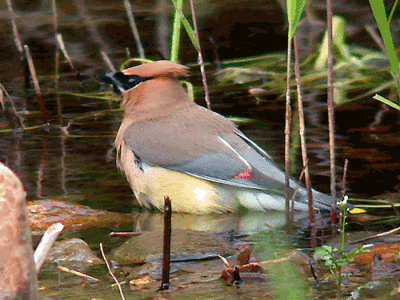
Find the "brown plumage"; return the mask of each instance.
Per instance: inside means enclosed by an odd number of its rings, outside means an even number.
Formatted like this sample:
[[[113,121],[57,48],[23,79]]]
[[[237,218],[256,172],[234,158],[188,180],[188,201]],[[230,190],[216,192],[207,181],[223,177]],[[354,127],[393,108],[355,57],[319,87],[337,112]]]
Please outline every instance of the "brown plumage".
[[[195,213],[234,211],[241,205],[253,209],[284,209],[284,196],[283,191],[284,175],[265,152],[238,130],[234,124],[222,116],[195,104],[188,96],[177,78],[188,75],[188,68],[170,61],[159,61],[127,69],[122,72],[112,72],[104,74],[101,81],[113,84],[115,90],[123,95],[122,105],[125,111],[121,126],[118,132],[115,143],[117,150],[117,166],[125,173],[139,203],[147,207],[163,208],[163,196],[169,196],[172,201],[172,210]],[[330,197],[318,192],[313,191],[316,206],[326,209],[330,208]],[[296,209],[307,209],[307,196],[304,188],[300,187],[297,194]],[[292,188],[296,187],[296,182],[292,180],[290,184]]]

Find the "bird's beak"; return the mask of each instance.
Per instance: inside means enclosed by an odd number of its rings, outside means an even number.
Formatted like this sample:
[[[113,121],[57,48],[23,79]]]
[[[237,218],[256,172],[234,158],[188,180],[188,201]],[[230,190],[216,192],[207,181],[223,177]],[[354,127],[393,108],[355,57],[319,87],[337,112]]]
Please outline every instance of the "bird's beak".
[[[99,89],[100,91],[104,91],[106,87],[107,84],[111,84],[113,87],[114,91],[117,95],[121,95],[121,92],[116,85],[115,80],[115,74],[118,72],[107,72],[103,74],[100,79],[100,84]]]

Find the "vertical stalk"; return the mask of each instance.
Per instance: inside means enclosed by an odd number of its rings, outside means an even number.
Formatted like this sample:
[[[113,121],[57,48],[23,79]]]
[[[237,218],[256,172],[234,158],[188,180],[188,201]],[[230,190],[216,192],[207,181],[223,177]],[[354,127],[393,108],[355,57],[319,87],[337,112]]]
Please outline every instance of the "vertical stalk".
[[[45,108],[41,92],[40,87],[37,76],[32,57],[31,53],[28,46],[24,45],[25,52],[27,59],[29,67],[30,74],[31,74],[35,89],[38,103],[39,103],[39,107],[41,112],[41,116],[43,121],[47,126],[48,124],[48,117]]]
[[[211,110],[211,106],[208,87],[207,79],[205,69],[204,63],[201,50],[200,40],[199,35],[196,18],[195,10],[194,5],[194,1],[190,0],[191,9],[192,17],[194,32],[195,33],[198,45],[198,49],[196,49],[198,52],[198,59],[199,61],[202,78],[205,94],[205,101],[209,110]]]
[[[176,9],[175,8],[172,36],[172,41],[170,59],[172,61],[178,61],[179,53],[180,38],[181,30],[181,16],[178,10]],[[179,9],[182,10],[183,4],[183,0],[177,0],[176,2]]]
[[[290,191],[289,187],[290,165],[289,157],[290,147],[290,142],[291,120],[291,111],[290,88],[291,68],[292,42],[292,38],[288,35],[288,43],[287,66],[287,78],[286,93],[286,97],[285,128],[285,151],[284,155],[285,163],[285,193],[286,201],[285,210],[287,223],[291,225],[293,220],[290,219]]]
[[[162,275],[162,282],[160,290],[168,290],[170,285],[169,283],[170,261],[171,234],[171,215],[172,211],[171,206],[171,201],[168,197],[164,197],[164,237],[163,252]]]
[[[145,58],[145,54],[140,37],[138,29],[133,15],[131,5],[129,1],[130,0],[124,0],[124,4],[127,15],[132,32],[136,43],[137,50],[141,59],[144,60]]]
[[[299,123],[299,127],[301,147],[303,166],[305,177],[305,182],[308,194],[308,205],[309,219],[311,231],[311,247],[314,248],[316,247],[316,228],[314,211],[313,204],[313,197],[311,184],[308,167],[307,149],[306,145],[305,132],[305,125],[303,105],[302,96],[302,92],[300,72],[300,67],[298,47],[297,40],[297,34],[294,37],[294,46],[295,68],[295,74],[297,89],[297,99],[298,107]]]
[[[327,23],[328,45],[328,67],[327,90],[328,119],[329,129],[329,136],[330,158],[330,174],[331,180],[330,185],[332,201],[332,207],[331,212],[332,224],[336,219],[335,209],[336,203],[336,178],[335,155],[335,124],[334,113],[333,90],[333,45],[332,22],[332,5],[331,0],[327,0]]]

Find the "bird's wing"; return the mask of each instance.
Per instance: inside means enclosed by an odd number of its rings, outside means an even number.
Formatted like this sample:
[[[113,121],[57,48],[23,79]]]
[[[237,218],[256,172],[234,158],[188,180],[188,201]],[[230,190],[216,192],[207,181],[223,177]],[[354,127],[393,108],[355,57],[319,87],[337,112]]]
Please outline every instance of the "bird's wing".
[[[151,165],[156,165],[171,169],[209,180],[226,184],[264,190],[283,189],[284,179],[284,174],[274,163],[265,151],[260,148],[235,127],[230,121],[215,113],[198,106],[193,106],[187,111],[182,111],[170,117],[157,120],[149,120],[132,124],[125,132],[124,137],[126,143],[141,160]]]

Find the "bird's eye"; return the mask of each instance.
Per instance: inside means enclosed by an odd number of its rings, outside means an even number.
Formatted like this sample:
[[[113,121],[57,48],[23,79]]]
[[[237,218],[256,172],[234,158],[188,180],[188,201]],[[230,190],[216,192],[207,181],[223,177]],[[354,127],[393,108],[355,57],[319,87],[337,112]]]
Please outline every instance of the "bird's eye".
[[[124,78],[124,82],[123,86],[125,90],[128,90],[135,87],[136,86],[140,83],[150,79],[151,78],[146,78],[135,75],[125,75]]]

